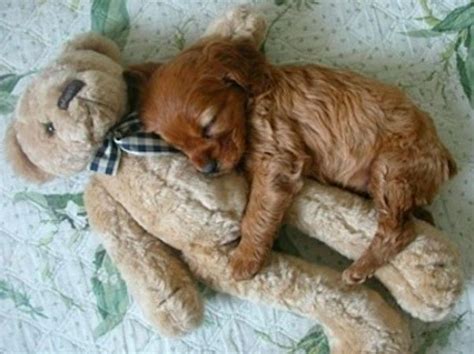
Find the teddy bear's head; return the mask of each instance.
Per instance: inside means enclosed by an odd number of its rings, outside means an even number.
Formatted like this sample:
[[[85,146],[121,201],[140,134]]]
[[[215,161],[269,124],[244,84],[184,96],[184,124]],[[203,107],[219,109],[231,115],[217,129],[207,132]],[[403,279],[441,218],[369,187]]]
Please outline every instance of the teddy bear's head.
[[[127,112],[127,86],[123,76],[123,68],[120,62],[120,50],[111,40],[97,34],[89,33],[79,36],[67,43],[59,57],[39,74],[26,88],[19,101],[14,114],[14,119],[7,132],[6,145],[8,156],[18,174],[37,182],[44,182],[56,176],[67,176],[85,169],[110,128]]]

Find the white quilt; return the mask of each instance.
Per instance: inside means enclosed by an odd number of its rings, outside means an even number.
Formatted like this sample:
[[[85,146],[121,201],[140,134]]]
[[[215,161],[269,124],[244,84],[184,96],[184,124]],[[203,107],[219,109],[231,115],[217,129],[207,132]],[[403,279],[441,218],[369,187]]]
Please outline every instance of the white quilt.
[[[215,352],[268,353],[273,352],[328,353],[326,337],[317,324],[289,313],[255,305],[215,293],[203,287],[202,292],[207,301],[205,321],[201,328],[181,339],[165,339],[156,334],[129,296],[126,287],[88,227],[81,194],[87,175],[83,175],[42,186],[29,185],[15,177],[7,164],[1,146],[0,154],[0,353],[29,352],[157,352],[164,353]],[[431,208],[437,223],[461,249],[466,288],[453,316],[442,323],[428,325],[411,320],[418,353],[474,353],[474,314],[473,251],[474,210],[474,3],[467,0],[273,0],[253,2],[263,8],[271,26],[264,48],[274,62],[317,62],[333,66],[350,68],[404,88],[415,101],[433,117],[442,139],[453,153],[460,167],[460,173],[446,186]],[[200,36],[210,20],[241,1],[219,0],[66,0],[0,0],[0,136],[4,135],[17,97],[33,75],[54,57],[63,42],[77,33],[93,29],[111,36],[123,47],[125,60],[130,63],[169,58]],[[348,262],[314,241],[309,241],[291,229],[283,228],[279,248],[342,269]],[[381,287],[374,282],[370,286]]]

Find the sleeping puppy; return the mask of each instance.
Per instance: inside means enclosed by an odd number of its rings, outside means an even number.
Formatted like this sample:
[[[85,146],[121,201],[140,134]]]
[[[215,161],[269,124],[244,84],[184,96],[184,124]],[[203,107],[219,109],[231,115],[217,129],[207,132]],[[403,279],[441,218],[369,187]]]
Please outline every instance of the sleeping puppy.
[[[378,212],[378,229],[368,249],[344,273],[343,278],[348,284],[361,283],[404,248],[414,237],[412,214],[415,208],[430,203],[442,184],[457,172],[455,162],[439,138],[431,119],[398,89],[351,72],[331,69],[315,65],[293,66],[272,66],[252,41],[207,38],[185,51],[153,73],[142,96],[141,111],[147,129],[157,133],[185,154],[198,171],[210,176],[222,174],[241,166],[249,182],[250,193],[241,224],[241,241],[231,258],[235,279],[249,279],[262,267],[287,209],[303,185],[304,176],[321,182],[339,186],[372,196]]]

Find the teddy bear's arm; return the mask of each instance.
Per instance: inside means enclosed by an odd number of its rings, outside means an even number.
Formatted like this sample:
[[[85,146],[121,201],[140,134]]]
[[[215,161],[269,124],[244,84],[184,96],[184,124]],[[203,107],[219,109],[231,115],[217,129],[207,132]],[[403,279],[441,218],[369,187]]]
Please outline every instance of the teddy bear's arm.
[[[229,39],[238,39],[247,38],[253,40],[257,47],[263,44],[267,30],[267,24],[263,15],[259,13],[247,5],[240,5],[228,11],[209,24],[203,37],[210,36],[217,36]]]
[[[150,235],[133,220],[125,209],[111,197],[97,179],[93,178],[85,191],[85,202],[90,222],[94,230],[99,234],[108,254],[113,260],[127,284],[134,298],[139,304],[143,312],[159,330],[163,334],[169,336],[180,335],[198,326],[202,319],[203,305],[194,282],[186,266],[178,257],[175,251],[163,243],[157,238]]]
[[[458,252],[439,230],[420,220],[415,220],[417,238],[388,264],[379,269],[375,275],[389,290],[403,309],[412,315],[425,321],[437,321],[446,316],[454,306],[461,292],[462,286],[462,276]],[[350,259],[357,259],[368,246],[375,233],[377,223],[375,210],[370,201],[353,194],[334,187],[325,186],[312,181],[308,181],[288,213],[286,221],[311,236],[318,239]]]

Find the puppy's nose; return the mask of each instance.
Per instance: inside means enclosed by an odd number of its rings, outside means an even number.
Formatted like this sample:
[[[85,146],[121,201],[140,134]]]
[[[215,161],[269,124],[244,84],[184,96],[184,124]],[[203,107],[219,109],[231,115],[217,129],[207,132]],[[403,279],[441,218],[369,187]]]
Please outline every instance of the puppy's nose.
[[[212,159],[206,163],[201,170],[202,173],[207,174],[212,174],[218,172],[219,168],[218,167],[218,163],[216,160]]]

